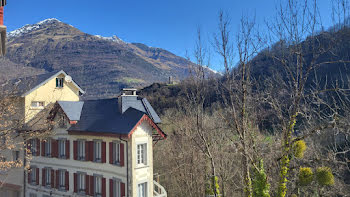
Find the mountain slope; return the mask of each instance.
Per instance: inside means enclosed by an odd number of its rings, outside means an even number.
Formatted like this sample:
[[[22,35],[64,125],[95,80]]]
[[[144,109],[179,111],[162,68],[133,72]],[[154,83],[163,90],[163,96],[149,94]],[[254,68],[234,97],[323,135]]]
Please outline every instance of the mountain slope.
[[[188,74],[188,66],[192,64],[190,61],[159,48],[149,47],[145,45],[136,43],[126,43],[116,37],[108,38],[97,36],[87,34],[70,25],[63,23],[56,19],[48,19],[33,25],[27,25],[8,34],[8,49],[7,58],[14,63],[37,69],[42,69],[49,72],[55,70],[65,70],[87,91],[87,97],[109,97],[119,93],[120,88],[127,87],[141,87],[156,82],[162,82],[167,81],[170,75],[176,79],[184,79]]]

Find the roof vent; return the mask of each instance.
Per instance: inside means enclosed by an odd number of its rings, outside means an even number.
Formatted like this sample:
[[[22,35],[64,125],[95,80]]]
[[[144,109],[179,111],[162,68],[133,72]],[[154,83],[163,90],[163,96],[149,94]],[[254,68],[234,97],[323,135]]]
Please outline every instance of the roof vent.
[[[129,88],[123,88],[122,91],[122,96],[137,96],[137,89]]]

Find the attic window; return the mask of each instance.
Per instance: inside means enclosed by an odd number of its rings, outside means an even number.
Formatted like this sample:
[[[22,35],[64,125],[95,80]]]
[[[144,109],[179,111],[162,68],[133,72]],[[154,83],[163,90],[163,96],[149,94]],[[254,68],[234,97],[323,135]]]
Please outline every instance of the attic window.
[[[56,78],[56,88],[63,88],[63,84],[64,80],[63,78]]]
[[[44,108],[44,102],[40,101],[32,101],[31,104],[31,108],[42,109]]]

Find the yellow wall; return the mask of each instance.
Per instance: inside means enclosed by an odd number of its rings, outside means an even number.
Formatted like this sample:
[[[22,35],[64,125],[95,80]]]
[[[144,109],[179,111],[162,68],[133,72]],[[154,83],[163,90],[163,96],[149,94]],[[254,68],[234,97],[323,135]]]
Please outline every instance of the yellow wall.
[[[31,120],[34,116],[40,112],[40,109],[35,109],[31,107],[31,102],[34,101],[41,101],[45,102],[45,106],[46,106],[51,103],[55,103],[57,101],[79,101],[79,90],[73,83],[69,83],[65,82],[63,88],[56,88],[56,78],[53,78],[45,84],[43,85],[26,96],[25,97],[25,123],[26,123]],[[64,78],[64,74],[62,74],[57,77],[59,77]]]

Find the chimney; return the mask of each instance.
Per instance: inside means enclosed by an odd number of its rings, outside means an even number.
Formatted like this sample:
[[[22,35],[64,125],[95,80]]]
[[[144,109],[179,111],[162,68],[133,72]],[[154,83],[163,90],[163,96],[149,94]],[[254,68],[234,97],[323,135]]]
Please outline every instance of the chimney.
[[[118,100],[119,108],[121,113],[123,113],[130,107],[135,107],[137,104],[138,100],[137,89],[129,88],[123,88],[122,91],[122,93],[119,99]]]
[[[129,88],[123,88],[122,91],[122,96],[137,96],[137,89]]]

